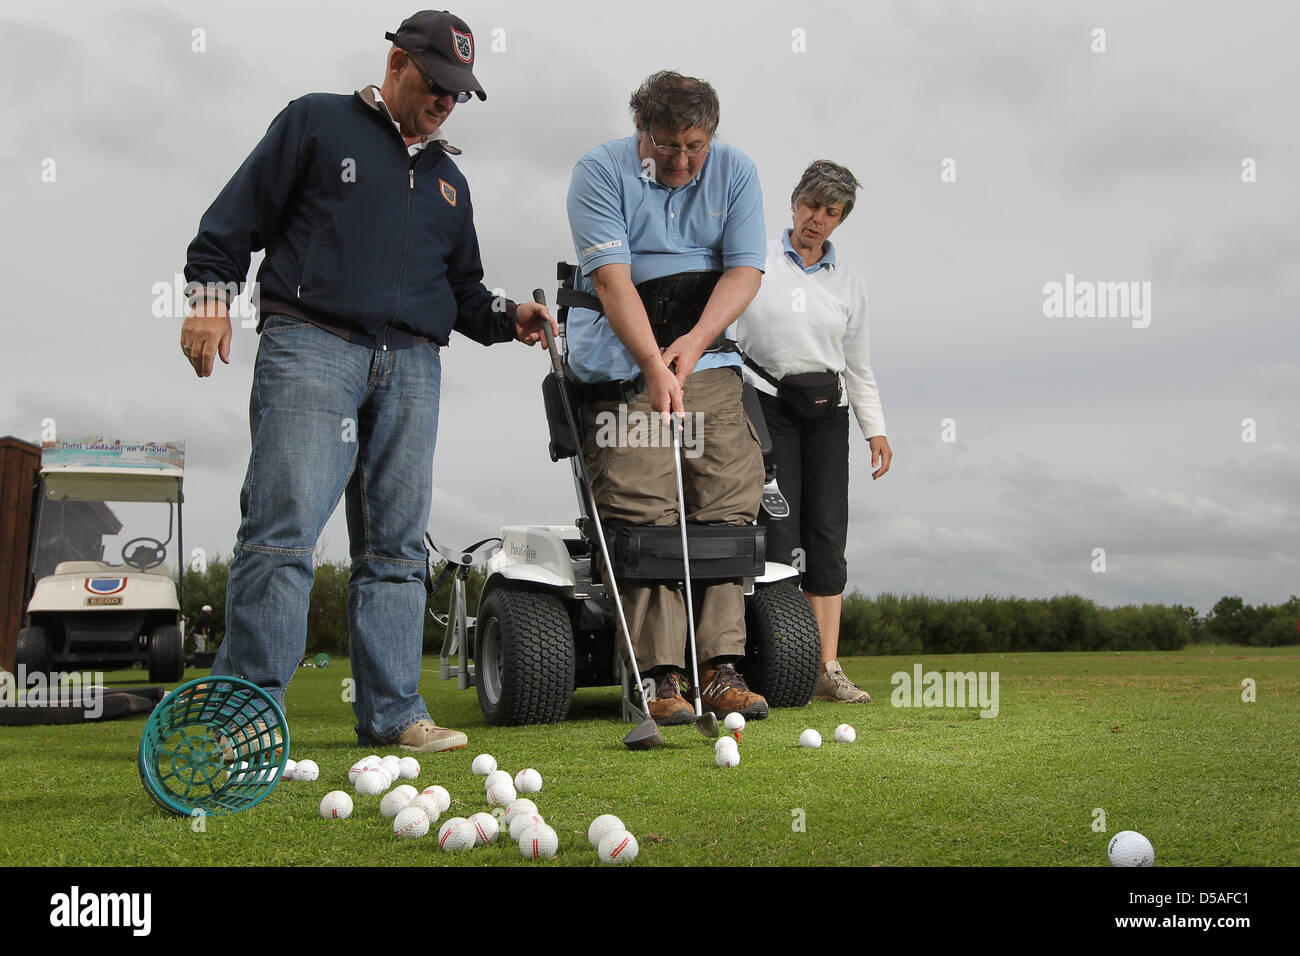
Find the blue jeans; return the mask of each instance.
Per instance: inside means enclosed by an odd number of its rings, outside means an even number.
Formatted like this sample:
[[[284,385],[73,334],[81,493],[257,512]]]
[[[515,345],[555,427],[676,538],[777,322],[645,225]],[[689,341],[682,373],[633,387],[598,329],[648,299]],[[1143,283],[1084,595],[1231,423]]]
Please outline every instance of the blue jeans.
[[[260,337],[250,403],[251,455],[240,498],[242,518],[227,587],[227,632],[214,661],[213,674],[245,677],[284,703],[284,694],[305,649],[314,550],[328,518],[344,496],[350,543],[351,567],[347,606],[358,742],[388,742],[429,713],[418,690],[426,600],[424,532],[429,518],[441,372],[438,347],[430,343],[399,350],[381,351],[359,346],[303,321],[280,314],[268,314]]]

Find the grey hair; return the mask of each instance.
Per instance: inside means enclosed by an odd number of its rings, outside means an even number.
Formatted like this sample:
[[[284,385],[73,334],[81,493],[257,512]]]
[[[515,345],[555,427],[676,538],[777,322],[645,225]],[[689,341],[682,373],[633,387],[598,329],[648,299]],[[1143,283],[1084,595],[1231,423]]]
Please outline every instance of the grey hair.
[[[646,78],[631,98],[629,105],[637,128],[644,131],[656,126],[677,133],[697,126],[712,137],[718,126],[720,113],[717,93],[707,81],[685,76],[673,71],[660,71]]]
[[[804,197],[814,197],[826,205],[842,204],[843,209],[840,221],[847,219],[855,203],[857,190],[861,185],[847,168],[827,160],[816,160],[806,168],[791,195],[792,205],[797,206]]]

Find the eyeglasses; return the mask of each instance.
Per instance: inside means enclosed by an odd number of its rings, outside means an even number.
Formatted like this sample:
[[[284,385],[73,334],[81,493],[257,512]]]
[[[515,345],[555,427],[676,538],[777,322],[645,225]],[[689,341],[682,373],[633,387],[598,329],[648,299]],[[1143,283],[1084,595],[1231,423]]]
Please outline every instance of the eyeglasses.
[[[471,92],[461,92],[449,91],[439,86],[420,64],[417,58],[409,54],[407,58],[417,69],[429,90],[433,95],[440,98],[448,96],[452,97],[456,103],[461,104],[468,102],[471,98]]]
[[[671,156],[680,152],[691,158],[697,158],[706,154],[710,148],[708,144],[702,147],[686,147],[658,144],[648,129],[644,131],[651,141],[652,145],[658,154],[662,156]]]

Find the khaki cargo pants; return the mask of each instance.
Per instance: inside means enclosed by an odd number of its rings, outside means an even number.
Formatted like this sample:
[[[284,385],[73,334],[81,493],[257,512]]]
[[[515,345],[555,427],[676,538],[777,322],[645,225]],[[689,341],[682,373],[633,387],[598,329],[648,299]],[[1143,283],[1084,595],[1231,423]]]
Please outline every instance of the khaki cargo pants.
[[[748,525],[756,519],[762,494],[763,466],[758,439],[742,407],[742,379],[732,368],[715,368],[689,375],[683,391],[687,425],[683,440],[683,486],[688,522]],[[661,426],[645,392],[629,406],[617,401],[593,402],[584,408],[584,453],[594,495],[607,533],[613,525],[677,525],[678,505],[671,430]],[[643,671],[667,664],[688,671],[685,593],[679,584],[630,584],[618,582],[637,663]],[[739,581],[691,582],[700,663],[721,655],[743,656],[746,638],[743,585]]]

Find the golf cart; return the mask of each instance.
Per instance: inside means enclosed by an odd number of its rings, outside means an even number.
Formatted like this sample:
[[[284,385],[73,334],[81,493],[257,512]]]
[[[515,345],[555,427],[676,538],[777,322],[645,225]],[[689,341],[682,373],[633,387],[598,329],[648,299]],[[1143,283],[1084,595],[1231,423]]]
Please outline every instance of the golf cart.
[[[130,443],[93,439],[47,442],[42,449],[38,512],[33,536],[29,576],[28,626],[19,631],[14,661],[29,674],[76,670],[126,668],[138,662],[147,665],[151,682],[167,683],[182,680],[184,667],[179,590],[183,556],[181,517],[185,443]],[[176,541],[171,555],[176,571],[166,565],[174,533]]]
[[[554,369],[542,382],[552,461],[569,460],[581,512],[573,526],[507,525],[499,536],[457,551],[440,547],[427,535],[432,596],[449,582],[453,588],[448,615],[433,615],[446,629],[440,660],[440,678],[457,680],[459,688],[476,687],[482,712],[490,724],[513,725],[564,721],[576,687],[622,684],[622,718],[632,722],[649,719],[630,666],[625,665],[625,637],[620,625],[621,608],[611,598],[604,552],[610,556],[616,580],[684,582],[684,556],[693,581],[743,580],[747,638],[745,660],[737,665],[749,686],[775,707],[803,707],[813,695],[820,666],[820,637],[816,618],[800,589],[797,569],[765,560],[765,528],[687,524],[684,555],[681,527],[602,526],[596,516],[581,453],[581,420],[573,374],[564,360],[563,338],[549,341]],[[465,584],[472,568],[483,563],[486,575],[475,618],[468,615]],[[756,396],[747,386],[745,406],[766,454],[771,445]],[[563,334],[573,267],[560,262],[561,289],[557,319]],[[435,581],[432,572],[439,559],[447,562]]]

